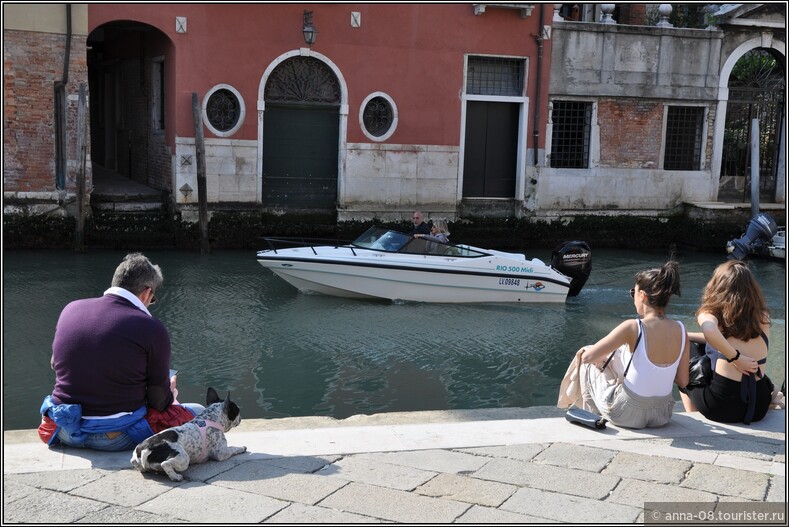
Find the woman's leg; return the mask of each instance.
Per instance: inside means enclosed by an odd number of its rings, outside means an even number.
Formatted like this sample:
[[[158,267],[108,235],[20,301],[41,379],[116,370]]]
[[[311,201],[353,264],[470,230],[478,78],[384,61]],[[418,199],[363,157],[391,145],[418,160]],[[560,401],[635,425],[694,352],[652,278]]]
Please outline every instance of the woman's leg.
[[[606,415],[611,401],[607,399],[612,394],[611,387],[616,385],[617,374],[611,369],[607,368],[601,372],[595,364],[581,363],[579,374],[583,403],[583,409],[598,413],[600,415]]]

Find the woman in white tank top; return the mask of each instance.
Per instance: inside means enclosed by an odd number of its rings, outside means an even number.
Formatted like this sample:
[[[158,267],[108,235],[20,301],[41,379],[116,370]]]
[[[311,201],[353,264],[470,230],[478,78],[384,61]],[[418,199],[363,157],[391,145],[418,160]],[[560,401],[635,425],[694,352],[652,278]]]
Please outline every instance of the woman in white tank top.
[[[657,269],[642,271],[636,274],[634,287],[630,292],[639,319],[625,321],[592,346],[585,346],[576,354],[580,364],[580,380],[584,409],[597,412],[613,424],[629,428],[638,428],[664,426],[670,419],[675,402],[672,393],[673,384],[683,387],[688,383],[689,369],[688,363],[690,349],[686,331],[682,323],[666,318],[666,308],[672,295],[680,293],[679,265],[673,259]]]

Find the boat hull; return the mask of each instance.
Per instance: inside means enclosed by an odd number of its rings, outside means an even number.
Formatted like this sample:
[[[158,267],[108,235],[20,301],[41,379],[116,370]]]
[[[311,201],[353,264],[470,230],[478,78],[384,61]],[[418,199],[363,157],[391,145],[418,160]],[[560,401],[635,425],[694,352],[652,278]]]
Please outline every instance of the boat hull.
[[[347,248],[315,248],[282,250],[258,252],[258,262],[300,290],[351,298],[372,298],[435,303],[510,302],[565,302],[570,285],[570,280],[549,267],[524,260],[519,261],[493,257],[468,259],[430,256],[419,257],[358,251],[354,254]]]

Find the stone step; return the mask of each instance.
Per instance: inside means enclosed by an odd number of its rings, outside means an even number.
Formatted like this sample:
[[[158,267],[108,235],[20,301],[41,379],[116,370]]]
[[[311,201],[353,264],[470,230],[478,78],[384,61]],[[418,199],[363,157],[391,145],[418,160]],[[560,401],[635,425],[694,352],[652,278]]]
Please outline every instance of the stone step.
[[[161,202],[153,202],[149,201],[145,202],[127,202],[92,202],[91,206],[94,211],[99,212],[136,213],[134,212],[166,212],[167,208],[166,204]]]

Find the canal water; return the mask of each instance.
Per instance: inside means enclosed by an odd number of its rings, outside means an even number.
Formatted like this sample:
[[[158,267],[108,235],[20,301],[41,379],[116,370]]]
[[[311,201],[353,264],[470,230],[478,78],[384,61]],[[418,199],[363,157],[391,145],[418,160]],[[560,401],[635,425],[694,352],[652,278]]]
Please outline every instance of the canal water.
[[[403,411],[517,407],[556,404],[558,385],[576,349],[597,340],[620,322],[635,315],[629,292],[636,271],[662,265],[665,254],[593,249],[593,272],[582,293],[563,304],[473,305],[404,303],[344,299],[301,293],[256,263],[254,251],[215,252],[209,255],[179,251],[145,251],[163,269],[165,282],[151,311],[169,327],[173,351],[172,367],[179,370],[180,401],[204,402],[207,387],[230,393],[246,419],[320,415],[342,418],[357,414]],[[43,397],[50,392],[55,378],[49,366],[54,327],[62,307],[74,298],[102,295],[125,251],[92,251],[86,254],[51,251],[5,251],[3,257],[3,430],[35,428],[39,423],[38,409]],[[785,380],[785,331],[786,266],[782,261],[754,260],[751,265],[765,292],[773,321],[767,372],[778,385]],[[679,255],[683,294],[669,305],[669,316],[683,321],[691,332],[699,329],[693,315],[703,287],[723,255],[687,253]],[[550,261],[550,250],[538,250],[527,255]]]

